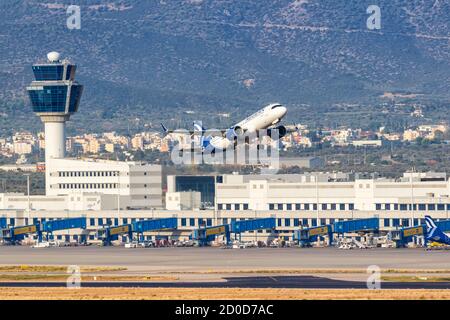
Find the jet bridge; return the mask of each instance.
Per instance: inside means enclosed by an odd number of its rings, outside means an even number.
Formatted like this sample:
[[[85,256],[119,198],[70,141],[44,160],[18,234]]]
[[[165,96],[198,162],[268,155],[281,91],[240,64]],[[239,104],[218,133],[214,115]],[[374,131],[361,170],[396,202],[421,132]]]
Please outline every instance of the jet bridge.
[[[357,232],[366,231],[379,231],[379,218],[375,217],[373,218],[363,219],[359,219],[335,222],[333,225],[333,232],[340,234]]]
[[[175,218],[166,218],[158,219],[144,220],[133,222],[131,225],[132,232],[137,233],[137,237],[139,241],[142,241],[143,233],[150,231],[155,231],[167,229],[177,229],[178,225],[178,219],[174,217]]]
[[[129,239],[131,240],[132,238],[132,225],[130,224],[124,224],[124,225],[112,227],[108,227],[101,229],[98,230],[97,235],[97,239],[102,240],[103,246],[107,246],[111,245],[111,242],[119,239],[119,235],[122,235],[127,234]]]
[[[212,241],[219,235],[225,235],[226,240],[227,244],[230,243],[230,225],[226,224],[228,225],[222,225],[218,226],[201,228],[193,230],[192,239],[195,240],[199,241],[199,244],[203,246]]]
[[[332,225],[323,225],[325,226],[321,226],[295,230],[294,235],[294,240],[298,241],[300,245],[304,244],[305,245],[309,245],[313,242],[316,242],[319,238],[320,237],[328,236],[328,245],[331,245],[332,237],[333,236]]]
[[[236,239],[236,235],[238,235],[241,241],[241,234],[244,232],[259,230],[272,229],[276,228],[276,218],[262,218],[260,219],[243,220],[237,221],[232,221],[230,225],[230,233],[234,233]]]
[[[194,230],[192,235],[192,239],[199,241],[199,245],[205,245],[209,242],[213,241],[217,235],[225,235],[226,242],[228,245],[231,241],[231,233],[234,233],[235,235],[239,235],[239,241],[241,237],[241,233],[254,230],[273,229],[276,227],[276,222],[275,218],[264,218],[260,219],[244,220],[237,221],[233,221],[229,224],[201,228]]]
[[[138,241],[142,241],[143,235],[144,232],[155,231],[169,229],[177,229],[178,225],[177,222],[177,218],[163,218],[161,219],[150,219],[137,221],[130,224],[126,224],[118,226],[107,226],[97,231],[97,236],[99,240],[102,240],[103,245],[107,246],[111,244],[112,241],[118,240],[120,235],[128,235],[129,240],[133,240],[133,233],[137,233],[137,237]]]
[[[86,229],[86,217],[81,217],[79,218],[72,218],[56,220],[46,221],[41,223],[41,227],[38,234],[46,233],[46,240],[48,240],[49,236],[53,236],[53,232],[57,231],[73,229]],[[38,237],[42,239],[42,236]]]
[[[37,233],[39,237],[39,241],[41,241],[40,225],[38,224],[31,224],[33,225],[20,226],[3,229],[1,231],[1,235],[3,240],[13,243],[13,244],[24,239],[26,235],[31,234],[35,234]]]

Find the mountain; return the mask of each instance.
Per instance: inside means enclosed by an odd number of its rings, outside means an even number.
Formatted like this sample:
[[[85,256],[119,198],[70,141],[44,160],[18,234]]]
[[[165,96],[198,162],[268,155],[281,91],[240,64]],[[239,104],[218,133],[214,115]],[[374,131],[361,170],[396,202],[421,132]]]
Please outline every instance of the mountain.
[[[307,106],[306,111],[319,112],[324,108],[338,104],[366,103],[377,100],[385,92],[419,93],[429,97],[448,99],[450,94],[450,23],[450,3],[444,0],[376,0],[381,10],[381,30],[368,30],[365,23],[369,15],[366,11],[372,0],[275,0],[268,1],[202,0],[150,0],[130,1],[86,0],[82,1],[2,0],[0,4],[0,95],[8,120],[0,120],[0,125],[11,123],[9,119],[29,118],[29,106],[24,104],[26,86],[32,79],[31,64],[45,57],[46,53],[55,50],[79,65],[77,79],[86,86],[75,128],[114,128],[113,121],[127,119],[127,126],[136,121],[153,125],[156,120],[171,119],[182,122],[185,118],[180,112],[187,109],[197,111],[197,116],[206,120],[215,112],[231,109],[233,118],[247,113],[269,102],[278,101],[290,106]],[[74,3],[81,7],[81,30],[69,30],[66,26],[66,7]]]

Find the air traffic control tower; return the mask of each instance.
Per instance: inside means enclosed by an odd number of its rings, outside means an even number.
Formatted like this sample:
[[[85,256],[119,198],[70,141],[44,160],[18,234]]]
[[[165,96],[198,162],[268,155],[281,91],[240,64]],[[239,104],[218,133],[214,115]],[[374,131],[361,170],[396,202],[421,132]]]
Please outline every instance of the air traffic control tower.
[[[41,119],[45,126],[45,151],[46,173],[46,182],[48,182],[47,175],[50,171],[51,159],[60,159],[65,157],[65,123],[73,113],[77,112],[83,89],[82,85],[78,84],[75,80],[76,65],[72,64],[66,60],[60,60],[60,55],[56,52],[51,52],[47,54],[48,61],[45,63],[37,63],[32,66],[35,79],[27,89],[31,102],[33,110]]]

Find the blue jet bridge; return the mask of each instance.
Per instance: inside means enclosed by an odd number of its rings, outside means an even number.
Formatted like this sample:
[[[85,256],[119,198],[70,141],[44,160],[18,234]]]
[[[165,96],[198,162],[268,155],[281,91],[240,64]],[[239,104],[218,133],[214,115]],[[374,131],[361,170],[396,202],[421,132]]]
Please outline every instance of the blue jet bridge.
[[[37,233],[39,237],[39,241],[41,241],[40,224],[33,224],[31,225],[21,226],[2,229],[2,238],[7,241],[13,244],[24,239],[26,235],[31,234]]]
[[[230,225],[230,233],[234,233],[234,234],[239,236],[239,240],[241,240],[241,233],[251,231],[257,230],[276,229],[276,218],[262,218],[260,219],[244,220],[236,221],[232,221]]]
[[[55,231],[78,228],[86,229],[86,218],[71,218],[67,219],[64,219],[48,221],[43,222],[25,226],[20,226],[2,229],[2,238],[8,241],[14,243],[23,240],[26,235],[31,234],[38,234],[38,241],[41,242],[43,233],[46,233],[46,237],[47,241],[50,235]]]
[[[131,224],[132,232],[137,233],[138,239],[140,242],[142,239],[144,231],[145,232],[151,231],[155,231],[167,229],[177,229],[178,223],[177,218],[164,218],[160,219],[156,219],[146,220],[137,221]]]
[[[361,231],[379,231],[379,218],[373,217],[375,218],[361,219],[342,221],[335,222],[333,225],[333,232],[340,234],[356,232]]]
[[[86,218],[82,217],[83,218],[72,218],[56,220],[42,222],[39,234],[46,233],[46,239],[48,242],[49,236],[53,237],[53,232],[62,230],[77,229],[77,228],[82,229],[86,229]],[[83,242],[87,239],[83,239],[82,242]],[[42,238],[42,236],[39,237]]]
[[[275,218],[263,218],[261,219],[257,219],[236,221],[232,221],[231,224],[201,228],[194,230],[192,235],[192,239],[199,241],[199,245],[205,245],[209,242],[214,240],[216,236],[221,235],[225,235],[226,242],[228,245],[231,241],[231,233],[233,233],[241,238],[241,233],[255,230],[274,229],[276,226],[276,222]]]
[[[328,236],[328,245],[331,245],[332,237],[333,236],[332,225],[323,225],[325,226],[321,226],[308,228],[297,230],[295,230],[294,235],[294,240],[299,242],[299,245],[305,245],[309,246],[312,242],[316,242],[319,238],[320,237]]]
[[[213,241],[218,235],[225,235],[227,245],[229,242],[230,244],[230,225],[227,224],[225,225],[216,226],[212,227],[208,227],[196,229],[193,231],[192,238],[193,240],[197,240],[201,246],[205,245],[209,242]]]
[[[132,236],[132,225],[130,224],[125,224],[123,225],[112,227],[108,227],[101,229],[100,228],[97,232],[97,238],[101,240],[104,246],[108,246],[111,245],[111,242],[119,239],[119,236],[122,235],[127,234],[130,241],[133,237]]]

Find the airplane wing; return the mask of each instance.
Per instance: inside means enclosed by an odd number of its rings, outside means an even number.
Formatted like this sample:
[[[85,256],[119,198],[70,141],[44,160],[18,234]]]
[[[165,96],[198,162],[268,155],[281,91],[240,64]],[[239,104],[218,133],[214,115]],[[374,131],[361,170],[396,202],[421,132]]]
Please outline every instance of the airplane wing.
[[[161,126],[165,134],[177,133],[182,134],[197,135],[201,135],[205,133],[206,133],[210,134],[215,132],[223,134],[224,136],[228,129],[203,129],[205,128],[199,129],[190,130],[184,129],[177,129],[173,130],[169,129],[162,123],[161,122]]]
[[[298,127],[295,125],[287,125],[285,126],[281,125],[281,126],[285,128],[287,133],[290,133],[298,131]],[[268,128],[267,129],[267,130],[274,129],[279,129],[280,125],[273,125]]]

